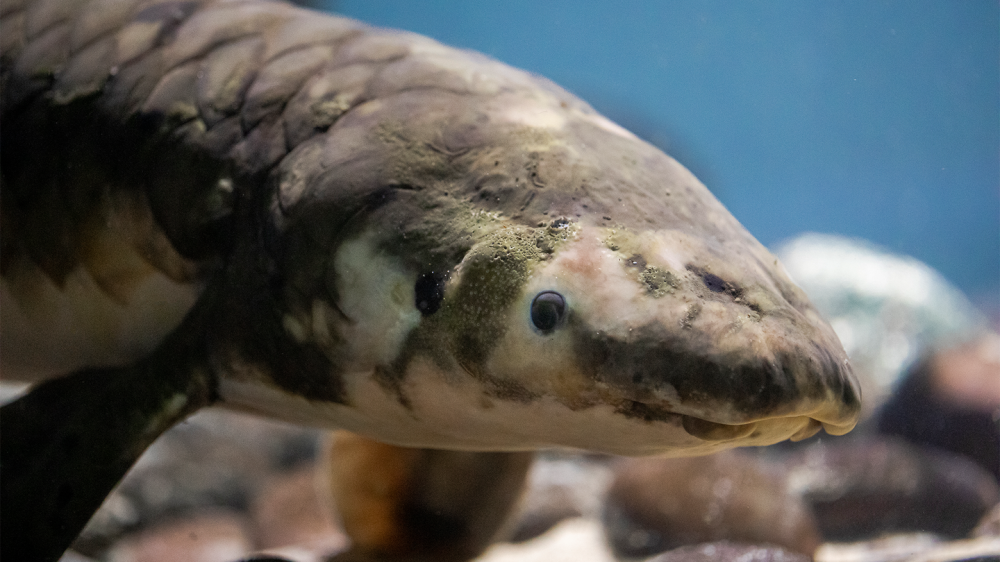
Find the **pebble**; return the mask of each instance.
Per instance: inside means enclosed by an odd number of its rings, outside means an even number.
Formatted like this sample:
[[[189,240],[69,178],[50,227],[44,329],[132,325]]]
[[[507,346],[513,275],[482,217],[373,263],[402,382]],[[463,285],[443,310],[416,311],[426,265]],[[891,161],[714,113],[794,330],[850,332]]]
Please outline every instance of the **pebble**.
[[[954,539],[966,537],[988,510],[1000,500],[1000,489],[992,475],[971,460],[911,444],[895,438],[876,438],[830,440],[815,444],[784,459],[789,489],[801,495],[810,506],[825,540],[834,541],[854,541],[868,539],[887,533],[928,532]]]
[[[316,470],[312,464],[291,472],[275,476],[264,486],[250,510],[257,549],[269,550],[291,547],[314,552],[335,552],[346,548],[349,540],[344,532],[333,520],[333,512],[329,502],[319,497]]]
[[[601,525],[597,520],[584,518],[571,518],[562,521],[536,539],[519,544],[503,543],[493,545],[474,562],[617,562],[604,539]]]
[[[809,556],[819,545],[821,538],[812,514],[800,497],[787,491],[785,480],[767,463],[760,458],[734,451],[704,457],[674,459],[652,458],[623,460],[616,468],[615,477],[607,496],[603,517],[611,545],[616,555],[632,558],[651,555],[682,546],[721,540],[774,544]]]
[[[208,409],[198,413],[161,436],[140,458],[94,516],[74,544],[74,548],[81,553],[96,558],[121,536],[141,530],[166,519],[177,519],[207,508],[246,512],[264,483],[274,475],[311,461],[315,454],[317,437],[321,432],[219,409]]]
[[[988,512],[983,517],[972,532],[972,537],[1000,537],[1000,504],[997,504]]]
[[[777,547],[746,544],[724,541],[705,544],[683,547],[668,552],[649,559],[645,562],[731,562],[735,561],[744,562],[812,562],[812,558],[801,553],[793,552]]]
[[[878,415],[878,429],[880,433],[902,437],[914,443],[932,446],[968,457],[978,463],[1000,480],[1000,369],[1000,334],[988,333],[971,342],[939,351],[913,367]]]
[[[598,519],[603,508],[603,499],[612,480],[613,474],[612,465],[615,459],[607,456],[556,451],[545,451],[538,454],[528,473],[526,488],[513,519],[514,523],[507,537],[509,542],[523,542],[541,535],[563,520],[578,517]]]
[[[216,562],[239,559],[253,550],[252,536],[247,532],[248,522],[244,517],[233,513],[219,512],[191,516],[183,520],[164,523],[123,538],[109,551],[106,558],[108,562]]]

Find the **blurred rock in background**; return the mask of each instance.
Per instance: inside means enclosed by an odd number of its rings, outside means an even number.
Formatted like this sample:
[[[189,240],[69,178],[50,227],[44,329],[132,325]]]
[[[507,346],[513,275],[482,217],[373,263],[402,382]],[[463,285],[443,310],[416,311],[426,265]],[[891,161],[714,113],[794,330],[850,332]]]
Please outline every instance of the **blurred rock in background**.
[[[912,364],[935,351],[968,342],[989,331],[985,316],[975,309],[966,297],[935,270],[914,258],[889,253],[866,241],[825,234],[806,233],[780,245],[775,252],[792,278],[808,295],[817,308],[831,324],[842,342],[862,385],[865,415],[869,418],[886,399],[896,383]]]
[[[1000,334],[984,334],[973,341],[938,351],[915,364],[880,411],[878,417],[878,432],[901,437],[909,441],[968,457],[1000,479]]]
[[[862,439],[834,440],[816,443],[779,460],[789,491],[802,498],[809,505],[825,541],[857,541],[894,533],[926,532],[948,539],[968,537],[978,523],[1000,499],[1000,487],[990,473],[966,458],[911,444],[899,439],[872,437]]]
[[[603,514],[606,532],[616,556],[630,558],[652,555],[683,546],[721,540],[777,545],[795,552],[810,555],[823,542],[814,518],[801,496],[788,492],[783,475],[773,464],[735,450],[704,457],[668,459],[658,458],[623,459],[616,467],[614,480],[608,492]]]
[[[219,512],[246,514],[268,484],[275,476],[311,463],[315,457],[317,438],[322,432],[217,409],[209,409],[198,413],[161,436],[141,457],[87,525],[73,547],[80,553],[96,557],[124,536],[132,535],[168,522]]]

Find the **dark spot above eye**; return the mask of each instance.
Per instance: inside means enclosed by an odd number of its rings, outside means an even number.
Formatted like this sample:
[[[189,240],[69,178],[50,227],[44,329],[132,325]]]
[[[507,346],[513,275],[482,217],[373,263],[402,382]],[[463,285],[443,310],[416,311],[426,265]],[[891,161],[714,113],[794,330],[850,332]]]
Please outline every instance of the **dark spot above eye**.
[[[731,282],[727,281],[720,277],[695,266],[689,265],[687,269],[700,276],[703,282],[708,289],[715,293],[724,293],[734,298],[742,297],[743,289]]]
[[[725,292],[727,283],[722,278],[710,273],[705,273],[702,277],[705,285],[713,292]]]
[[[435,313],[440,308],[444,295],[444,281],[442,277],[432,272],[420,276],[415,283],[415,307],[425,316]]]
[[[537,294],[532,303],[531,308],[531,320],[536,329],[544,333],[549,333],[557,327],[562,324],[566,314],[566,303],[564,298],[559,293],[552,291],[544,291]]]

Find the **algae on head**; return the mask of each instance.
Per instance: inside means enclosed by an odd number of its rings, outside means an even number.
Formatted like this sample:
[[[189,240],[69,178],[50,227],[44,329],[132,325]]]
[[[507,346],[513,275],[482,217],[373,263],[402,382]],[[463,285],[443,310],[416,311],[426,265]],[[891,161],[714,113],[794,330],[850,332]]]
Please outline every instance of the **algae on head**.
[[[657,298],[673,293],[678,288],[678,281],[675,275],[663,269],[653,266],[648,266],[640,273],[639,278],[646,286],[649,293],[653,296]]]
[[[549,258],[561,244],[573,238],[578,230],[578,225],[565,219],[558,219],[543,227],[507,226],[496,229],[470,251],[456,271],[458,279],[454,292],[448,295],[436,321],[451,327],[445,332],[457,335],[458,341],[454,342],[454,352],[459,362],[468,367],[485,363],[493,346],[505,333],[513,303],[518,299],[536,264]]]

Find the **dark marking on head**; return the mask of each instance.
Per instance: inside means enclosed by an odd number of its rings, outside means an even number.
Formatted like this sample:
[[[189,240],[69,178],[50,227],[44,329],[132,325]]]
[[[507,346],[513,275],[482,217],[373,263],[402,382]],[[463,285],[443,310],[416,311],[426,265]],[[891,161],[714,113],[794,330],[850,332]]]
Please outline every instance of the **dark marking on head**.
[[[63,482],[58,486],[56,497],[56,506],[58,510],[63,510],[68,506],[74,495],[74,491],[72,485],[67,482]]]
[[[676,421],[680,416],[665,407],[630,400],[626,400],[616,408],[615,412],[631,419],[639,419],[646,422],[661,422]]]
[[[422,315],[427,316],[436,313],[441,305],[442,300],[444,296],[444,278],[434,272],[430,272],[422,275],[417,279],[415,286],[415,305]]]
[[[308,399],[348,405],[348,398],[340,369],[330,361],[322,351],[313,344],[297,344],[286,342],[278,345],[282,350],[276,356],[261,352],[263,357],[278,357],[275,367],[271,374],[274,382],[284,389]]]
[[[701,334],[683,335],[671,334],[658,328],[633,331],[627,341],[603,333],[577,329],[574,336],[577,365],[595,380],[603,382],[638,400],[673,389],[683,403],[729,402],[739,411],[755,415],[765,414],[784,404],[792,403],[803,395],[818,397],[826,395],[825,384],[821,382],[801,387],[793,374],[808,367],[812,372],[824,372],[820,379],[825,380],[837,367],[833,365],[800,365],[802,352],[798,350],[779,352],[773,362],[760,359],[704,355],[691,351],[702,347],[688,341],[690,337],[705,337]]]
[[[462,369],[474,379],[486,385],[485,393],[487,397],[505,401],[526,404],[533,402],[540,398],[539,394],[528,389],[519,382],[494,376],[489,374],[474,366],[463,363],[459,363]]]
[[[407,360],[398,360],[391,365],[376,365],[373,375],[373,380],[386,390],[396,396],[397,402],[407,410],[412,410],[412,404],[409,398],[405,393],[402,387],[406,372],[405,368]]]
[[[307,399],[349,405],[348,396],[344,385],[342,369],[336,364],[314,343],[299,343],[284,335],[285,331],[275,314],[259,315],[253,313],[262,311],[263,303],[258,306],[241,306],[234,301],[231,306],[244,309],[251,314],[244,321],[236,322],[243,333],[244,343],[242,348],[249,363],[264,366],[264,370],[276,385],[292,394],[299,395]]]
[[[701,268],[693,265],[688,265],[687,269],[700,277],[707,288],[714,293],[724,293],[734,298],[740,298],[743,294],[743,289],[734,283],[725,280],[720,277]]]

